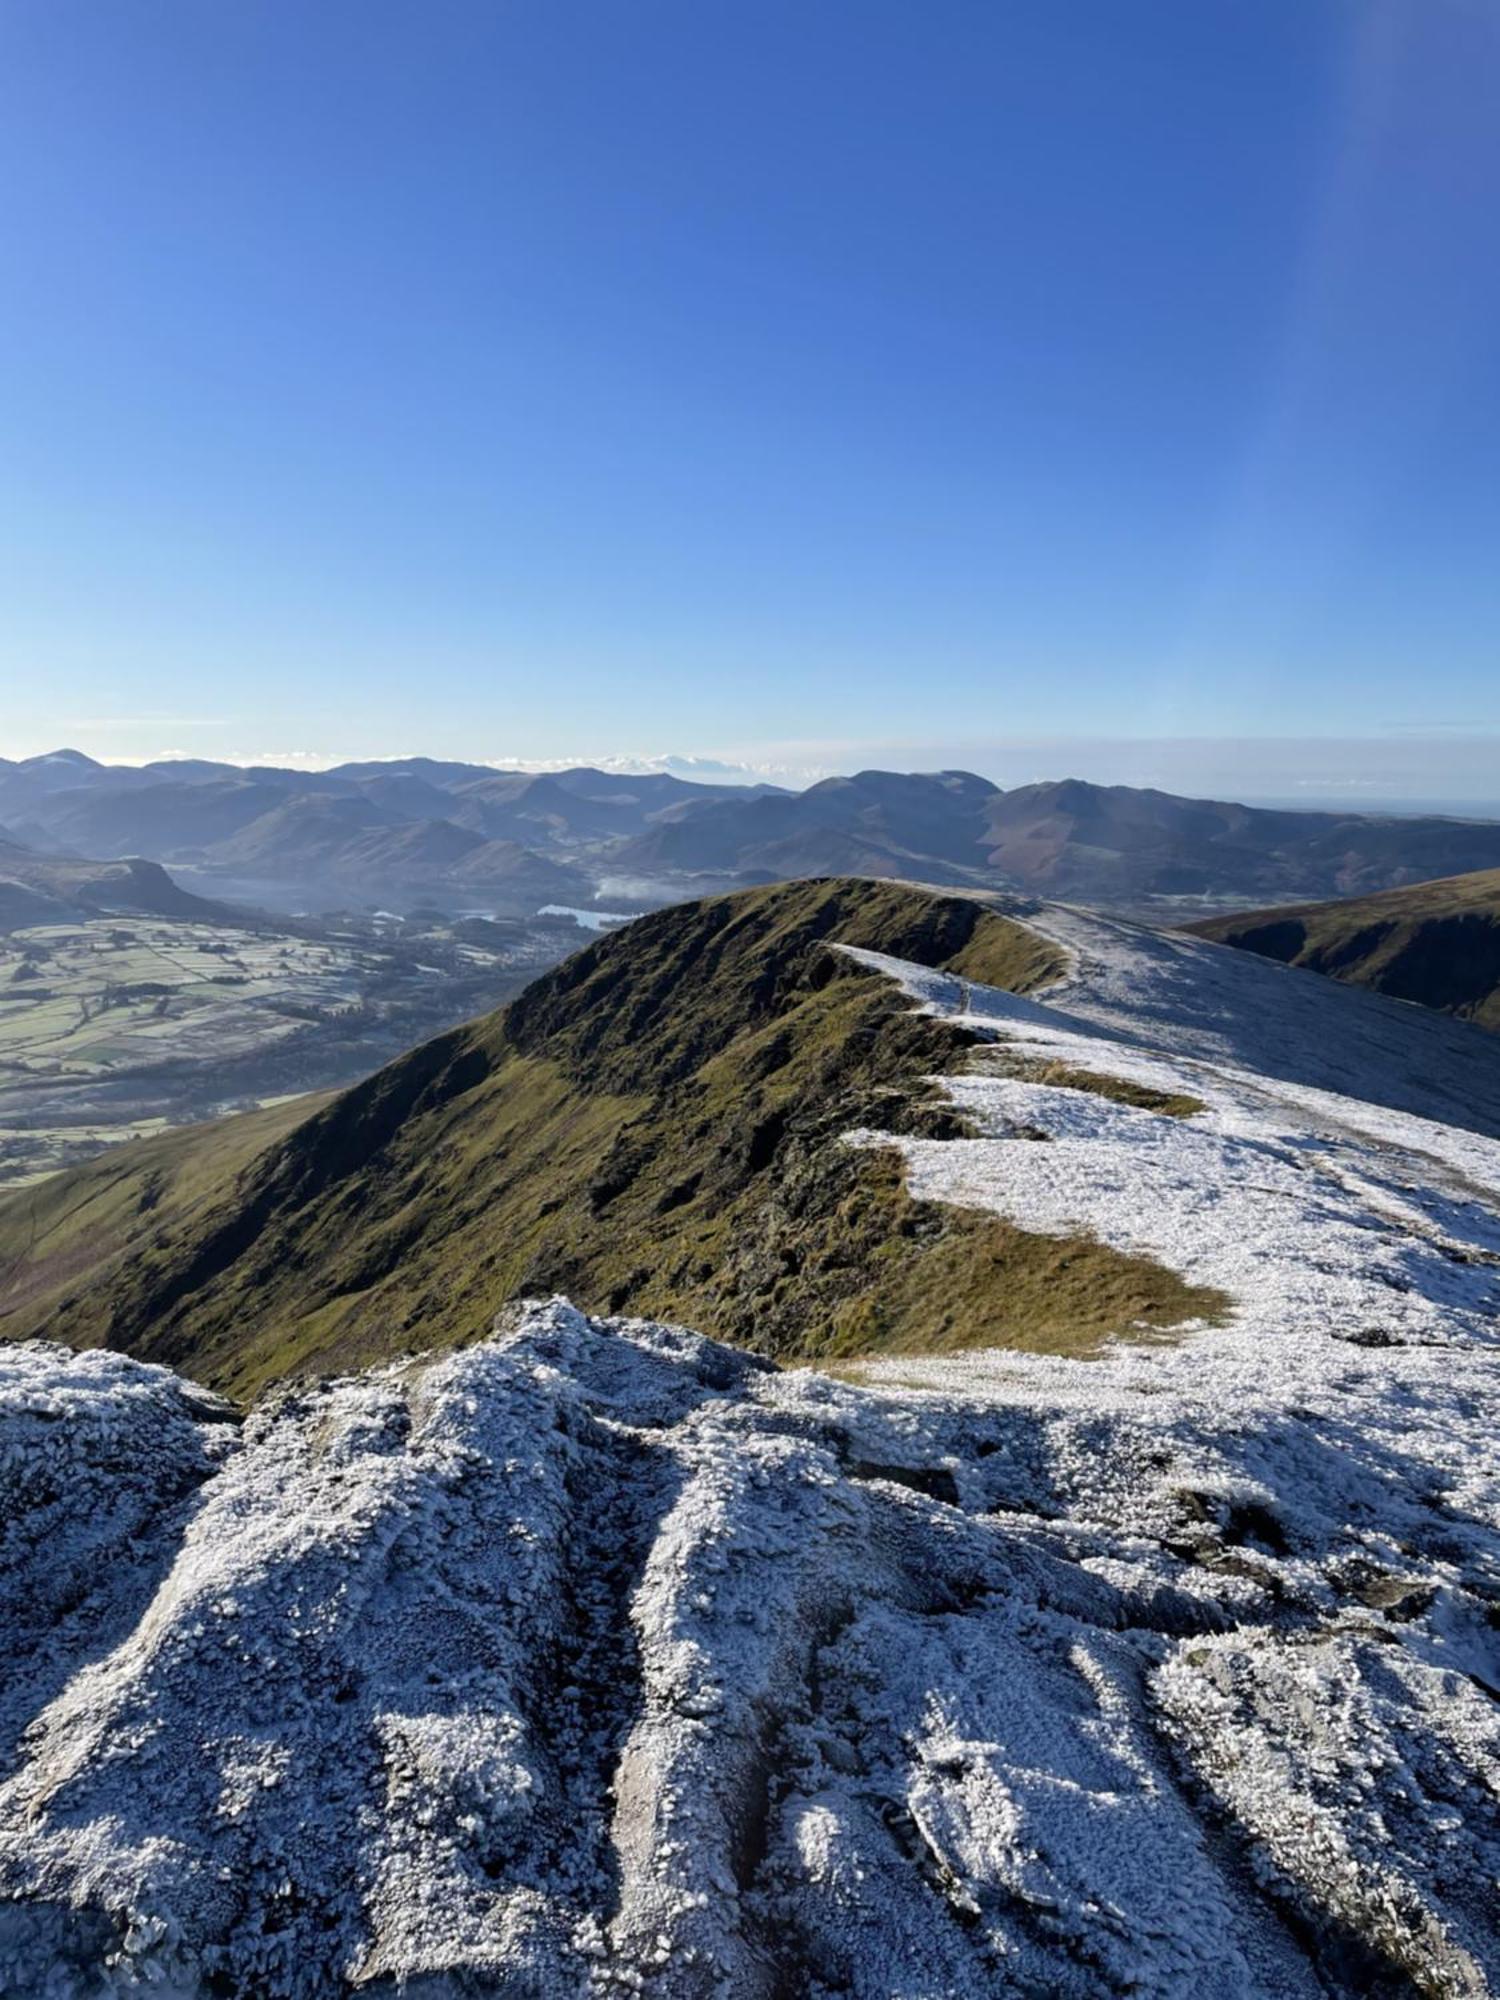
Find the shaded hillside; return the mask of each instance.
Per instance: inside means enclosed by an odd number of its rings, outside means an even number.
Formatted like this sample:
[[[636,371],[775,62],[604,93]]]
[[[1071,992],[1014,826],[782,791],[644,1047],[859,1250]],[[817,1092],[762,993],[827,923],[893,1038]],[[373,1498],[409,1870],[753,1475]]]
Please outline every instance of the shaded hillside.
[[[304,794],[290,799],[261,816],[214,850],[214,865],[254,878],[263,876],[323,884],[348,894],[377,883],[384,892],[419,892],[455,883],[469,884],[477,894],[491,884],[515,893],[521,903],[535,908],[549,900],[585,899],[590,885],[578,871],[523,848],[514,840],[490,838],[448,818],[398,816],[372,798]]]
[[[1099,906],[1145,909],[1170,899],[1210,903],[1226,897],[1354,893],[1500,862],[1500,823],[1283,811],[1068,780],[1003,791],[963,771],[902,775],[872,771],[826,781],[798,794],[680,806],[615,854],[617,865],[649,877],[681,872],[764,878],[832,870],[967,884],[997,883]]]
[[[1192,926],[1198,934],[1270,958],[1470,1019],[1479,1025],[1500,1032],[1500,868],[1436,881],[1360,899],[1242,913]]]
[[[998,793],[990,781],[960,770],[918,775],[865,770],[850,777],[832,777],[797,793],[678,806],[649,832],[618,851],[618,866],[648,873],[670,870],[783,877],[820,872],[831,866],[879,876],[916,876],[940,882],[976,879],[983,866],[982,840],[986,809]]]
[[[148,1145],[122,1150],[0,1206],[0,1327],[122,1347],[242,1392],[277,1374],[472,1337],[509,1296],[565,1289],[582,1302],[679,1318],[773,1355],[951,1347],[982,1340],[1084,1351],[1106,1333],[1212,1315],[1222,1303],[1150,1262],[1075,1237],[1029,1236],[994,1218],[908,1198],[895,1156],[846,1146],[852,1128],[955,1134],[962,1124],[923,1080],[964,1063],[971,1031],[914,1011],[889,981],[829,947],[850,942],[1022,991],[1056,976],[1056,948],[976,902],[895,885],[840,881],[790,885],[676,907],[601,939],[529,988],[507,1010],[423,1046],[278,1136],[233,1121],[166,1155]],[[225,1182],[224,1147],[240,1149],[240,1169]]]

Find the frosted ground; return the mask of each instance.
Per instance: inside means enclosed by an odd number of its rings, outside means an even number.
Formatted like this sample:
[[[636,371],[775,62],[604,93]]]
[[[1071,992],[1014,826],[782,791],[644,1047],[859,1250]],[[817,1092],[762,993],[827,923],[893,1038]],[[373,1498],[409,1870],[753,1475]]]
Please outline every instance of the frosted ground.
[[[1171,1996],[1486,1995],[1500,1988],[1500,1514],[1495,1447],[1500,1288],[1500,1061],[1479,1032],[1206,945],[1049,909],[1030,919],[1069,947],[1069,977],[1031,1003],[883,960],[919,1004],[968,1016],[994,1044],[947,1084],[977,1136],[901,1144],[916,1193],[990,1208],[1031,1229],[1092,1232],[1232,1295],[1232,1323],[1084,1362],[1006,1353],[865,1364],[858,1381],[774,1370],[686,1331],[536,1303],[463,1353],[279,1393],[244,1422],[159,1368],[37,1345],[0,1351],[0,1983],[10,1995],[445,1995]],[[1040,1061],[1147,1084],[1203,1105],[1180,1118],[1034,1079]]]

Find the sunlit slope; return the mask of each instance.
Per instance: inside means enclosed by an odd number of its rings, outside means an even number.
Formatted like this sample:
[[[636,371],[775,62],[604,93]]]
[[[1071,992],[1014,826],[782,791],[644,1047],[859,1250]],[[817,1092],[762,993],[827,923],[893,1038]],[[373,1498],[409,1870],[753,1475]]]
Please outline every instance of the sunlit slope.
[[[1500,1030],[1500,870],[1484,870],[1347,901],[1291,906],[1218,918],[1192,927],[1198,934],[1274,959],[1466,1018],[1492,1030]]]
[[[86,1296],[95,1313],[108,1315],[108,1291],[124,1258],[139,1254],[153,1237],[188,1233],[232,1203],[245,1172],[291,1131],[331,1101],[327,1093],[292,1098],[277,1105],[135,1141],[0,1199],[0,1337],[17,1338],[34,1331],[59,1332],[74,1321]]]
[[[96,1177],[65,1175],[30,1202],[0,1205],[0,1327],[160,1358],[242,1393],[285,1371],[350,1364],[409,1348],[472,1338],[511,1295],[564,1290],[590,1308],[658,1313],[775,1355],[947,1349],[983,1340],[1085,1352],[1114,1331],[1158,1329],[1217,1314],[1224,1302],[1154,1265],[1073,1236],[1031,1237],[998,1220],[908,1198],[897,1158],[849,1148],[851,1129],[957,1131],[959,1121],[926,1080],[963,1064],[974,1036],[965,1026],[916,1014],[893,984],[829,947],[850,943],[1023,993],[1060,974],[1064,955],[1029,930],[969,900],[888,883],[833,881],[779,886],[666,910],[590,946],[499,1013],[427,1044],[286,1130],[233,1122],[186,1142],[175,1176],[163,1185],[143,1149],[116,1153],[106,1205]]]

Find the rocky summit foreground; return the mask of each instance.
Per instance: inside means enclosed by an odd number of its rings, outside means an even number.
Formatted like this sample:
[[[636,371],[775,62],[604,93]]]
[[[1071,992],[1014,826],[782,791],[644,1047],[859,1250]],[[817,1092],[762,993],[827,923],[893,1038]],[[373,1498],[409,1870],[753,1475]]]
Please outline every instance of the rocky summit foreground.
[[[279,1393],[244,1424],[160,1368],[33,1343],[0,1356],[1,1607],[6,1650],[0,1706],[0,1987],[7,1995],[412,1994],[1483,1994],[1500,1956],[1493,1893],[1500,1758],[1494,1525],[1436,1477],[1443,1367],[1430,1352],[1348,1357],[1349,1381],[1385,1370],[1415,1446],[1341,1422],[1338,1406],[1211,1413],[1171,1393],[1061,1392],[1047,1362],[1022,1394],[884,1393],[766,1366],[678,1328],[586,1318],[558,1300],[524,1309],[491,1341],[442,1359]]]

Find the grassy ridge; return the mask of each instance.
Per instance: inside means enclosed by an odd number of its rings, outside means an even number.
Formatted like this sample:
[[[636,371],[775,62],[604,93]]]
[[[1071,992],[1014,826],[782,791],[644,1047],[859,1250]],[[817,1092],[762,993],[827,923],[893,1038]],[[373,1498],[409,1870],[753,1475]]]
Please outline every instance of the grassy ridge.
[[[839,881],[788,884],[669,909],[598,941],[535,983],[505,1011],[433,1041],[293,1123],[181,1136],[171,1178],[138,1147],[112,1154],[109,1198],[83,1175],[62,1175],[27,1223],[14,1202],[0,1206],[0,1329],[123,1346],[244,1395],[286,1371],[347,1366],[397,1351],[470,1339],[513,1294],[565,1290],[585,1307],[673,1317],[776,1356],[825,1356],[994,1342],[1084,1351],[1115,1330],[1163,1328],[1223,1310],[1219,1295],[1193,1290],[1159,1266],[1081,1239],[1028,1236],[991,1217],[910,1199],[894,1155],[850,1149],[842,1136],[856,1126],[954,1136],[958,1114],[924,1081],[965,1061],[971,1032],[915,1012],[892,985],[830,947],[853,943],[1025,991],[1056,974],[1054,947],[974,901],[887,883]]]
[[[1293,906],[1212,919],[1189,927],[1196,933],[1236,947],[1469,1019],[1493,1031],[1500,1031],[1500,870],[1487,870],[1344,901]]]

